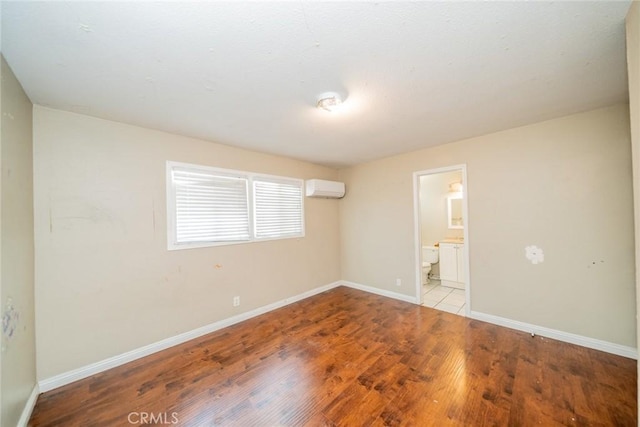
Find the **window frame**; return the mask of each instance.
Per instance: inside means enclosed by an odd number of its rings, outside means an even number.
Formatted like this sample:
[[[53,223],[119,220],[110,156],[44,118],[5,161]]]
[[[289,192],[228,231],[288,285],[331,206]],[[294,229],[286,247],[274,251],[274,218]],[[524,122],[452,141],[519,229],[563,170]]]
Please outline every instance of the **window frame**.
[[[244,171],[173,161],[166,161],[166,195],[167,217],[167,251],[179,250],[208,247],[212,247],[243,244],[286,239],[297,239],[305,237],[306,230],[305,217],[304,179]],[[246,179],[248,201],[247,205],[249,225],[249,239],[233,241],[209,241],[177,242],[176,188],[173,179],[172,172],[175,167],[189,169],[195,172],[201,172],[209,174],[216,174],[220,176]],[[300,215],[301,233],[279,237],[266,237],[260,238],[256,237],[255,201],[254,190],[254,181],[259,179],[281,181],[287,183],[296,184],[300,189]]]

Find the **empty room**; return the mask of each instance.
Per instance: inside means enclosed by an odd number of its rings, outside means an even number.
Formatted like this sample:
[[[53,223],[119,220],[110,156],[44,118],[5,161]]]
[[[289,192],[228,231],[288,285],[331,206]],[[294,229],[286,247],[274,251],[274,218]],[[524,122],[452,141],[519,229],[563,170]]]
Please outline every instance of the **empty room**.
[[[413,2],[1,1],[0,264],[0,426],[419,426],[638,425],[638,337],[636,269],[640,264],[640,2],[624,1]]]

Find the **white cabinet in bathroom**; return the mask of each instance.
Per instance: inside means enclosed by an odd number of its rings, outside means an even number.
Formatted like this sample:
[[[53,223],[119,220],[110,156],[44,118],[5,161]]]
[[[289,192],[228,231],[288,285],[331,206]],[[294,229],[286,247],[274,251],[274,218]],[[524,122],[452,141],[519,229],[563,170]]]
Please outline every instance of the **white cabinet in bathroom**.
[[[461,289],[465,289],[464,278],[464,244],[460,243],[450,243],[442,242],[439,244],[440,272],[441,285]]]

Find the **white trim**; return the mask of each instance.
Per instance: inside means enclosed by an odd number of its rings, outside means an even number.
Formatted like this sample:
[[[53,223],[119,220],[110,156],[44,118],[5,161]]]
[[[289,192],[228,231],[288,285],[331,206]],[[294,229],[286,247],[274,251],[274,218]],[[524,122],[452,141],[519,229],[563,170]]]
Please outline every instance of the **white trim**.
[[[417,304],[415,297],[352,282],[346,281],[337,281],[255,309],[148,345],[92,364],[39,381],[35,386],[26,404],[18,425],[19,427],[26,426],[39,394],[88,377],[199,337],[310,297],[340,286],[344,286],[366,292],[399,300],[410,303]],[[467,317],[514,329],[537,334],[562,341],[579,345],[634,359],[638,358],[637,349],[534,325],[474,311],[469,311]]]
[[[374,294],[391,298],[399,300],[410,303],[416,304],[416,300],[415,297],[402,294],[395,292],[373,287],[352,282],[346,281],[339,282],[344,286]]]
[[[634,359],[638,359],[638,352],[636,348],[621,345],[588,337],[552,329],[475,311],[468,310],[467,317],[473,319],[483,321],[507,328],[513,329],[535,334],[565,342],[614,354]],[[419,304],[414,297],[394,292],[343,280],[337,283],[344,286],[363,291],[399,300],[410,303]]]
[[[470,318],[509,328],[539,335],[549,338],[613,354],[638,360],[638,353],[637,348],[630,347],[592,338],[539,326],[484,313],[472,311],[467,315]]]
[[[39,385],[36,383],[33,388],[31,393],[25,405],[20,418],[17,423],[17,427],[27,427],[29,421],[32,413],[37,401],[37,399],[40,393]]]
[[[423,303],[422,280],[422,269],[421,226],[420,203],[420,177],[425,171],[413,173],[414,213],[414,236],[415,272],[416,294],[415,298],[417,304],[421,305]]]
[[[471,291],[470,293],[471,282],[469,254],[469,237],[470,219],[468,207],[469,193],[468,189],[467,164],[459,164],[450,166],[413,172],[414,212],[414,234],[416,277],[416,289],[415,304],[422,304],[422,270],[420,205],[420,176],[459,171],[462,173],[462,180],[464,187],[463,208],[464,226],[463,233],[464,237],[463,256],[464,267],[465,309],[466,316],[469,316],[471,309]]]
[[[464,271],[465,285],[465,314],[468,315],[471,311],[471,285],[470,262],[470,254],[469,250],[470,246],[469,232],[472,221],[470,216],[468,207],[469,195],[469,184],[466,164],[461,165],[462,171],[462,178],[464,185],[463,210],[464,214],[464,227],[463,234],[464,238],[463,253]]]
[[[340,286],[343,282],[333,282],[333,283],[313,289],[291,297],[218,321],[190,331],[129,351],[125,353],[48,378],[39,381],[39,388],[41,392],[46,392],[73,382],[99,373],[160,351],[238,323],[285,306],[331,289]]]

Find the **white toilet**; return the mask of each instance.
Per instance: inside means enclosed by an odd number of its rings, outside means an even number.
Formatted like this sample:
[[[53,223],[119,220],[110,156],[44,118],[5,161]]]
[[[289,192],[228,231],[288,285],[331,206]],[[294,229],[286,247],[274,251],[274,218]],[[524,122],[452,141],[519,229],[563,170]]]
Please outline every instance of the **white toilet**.
[[[425,284],[429,283],[429,274],[431,270],[431,266],[439,261],[439,248],[432,246],[422,246],[422,261],[423,283]]]

